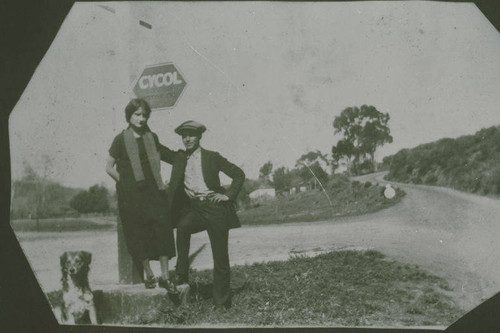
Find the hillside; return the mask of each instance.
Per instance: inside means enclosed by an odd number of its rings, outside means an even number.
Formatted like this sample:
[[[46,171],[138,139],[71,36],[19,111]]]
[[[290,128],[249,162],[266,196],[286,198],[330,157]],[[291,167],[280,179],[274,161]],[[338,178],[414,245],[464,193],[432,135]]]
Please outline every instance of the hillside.
[[[464,191],[485,195],[500,195],[500,125],[488,128],[482,129],[473,135],[462,136],[455,139],[449,138],[444,138],[434,142],[421,145],[411,149],[403,149],[394,155],[384,158],[384,165],[389,165],[389,172],[385,178],[389,180],[407,183],[445,186]]]

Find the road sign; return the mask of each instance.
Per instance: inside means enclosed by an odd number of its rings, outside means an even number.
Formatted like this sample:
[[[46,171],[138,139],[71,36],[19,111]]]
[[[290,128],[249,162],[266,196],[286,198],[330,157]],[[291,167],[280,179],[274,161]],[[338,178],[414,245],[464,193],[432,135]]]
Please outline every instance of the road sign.
[[[135,82],[133,86],[133,92],[137,97],[145,99],[149,104],[152,109],[170,108],[174,106],[182,93],[187,83],[178,68],[172,63],[164,63],[162,64],[147,66]]]

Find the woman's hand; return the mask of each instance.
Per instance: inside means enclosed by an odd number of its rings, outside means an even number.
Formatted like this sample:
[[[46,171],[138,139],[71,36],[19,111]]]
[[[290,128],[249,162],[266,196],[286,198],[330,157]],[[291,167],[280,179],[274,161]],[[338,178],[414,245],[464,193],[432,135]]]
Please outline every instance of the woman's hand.
[[[120,176],[116,169],[115,168],[116,160],[110,155],[109,155],[107,160],[106,167],[106,172],[117,182],[119,182],[120,178]]]

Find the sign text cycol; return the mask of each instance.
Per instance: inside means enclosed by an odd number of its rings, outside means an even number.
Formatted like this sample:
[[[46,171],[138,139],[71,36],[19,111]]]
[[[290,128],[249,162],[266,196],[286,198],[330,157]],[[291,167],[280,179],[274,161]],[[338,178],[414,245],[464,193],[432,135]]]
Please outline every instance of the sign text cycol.
[[[137,97],[145,99],[153,109],[169,108],[174,106],[182,93],[187,83],[178,68],[172,63],[166,63],[157,65],[147,66],[143,71],[134,84],[133,91]]]

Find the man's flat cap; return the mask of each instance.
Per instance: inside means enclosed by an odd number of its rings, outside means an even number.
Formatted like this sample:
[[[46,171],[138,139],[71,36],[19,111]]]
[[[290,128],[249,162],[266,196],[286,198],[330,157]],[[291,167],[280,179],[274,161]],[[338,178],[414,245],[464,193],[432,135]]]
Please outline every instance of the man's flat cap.
[[[201,133],[200,134],[206,131],[206,127],[202,124],[192,120],[190,120],[185,122],[180,125],[174,130],[177,134],[181,135],[182,133],[183,132],[188,130],[193,131]]]

